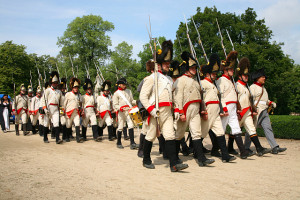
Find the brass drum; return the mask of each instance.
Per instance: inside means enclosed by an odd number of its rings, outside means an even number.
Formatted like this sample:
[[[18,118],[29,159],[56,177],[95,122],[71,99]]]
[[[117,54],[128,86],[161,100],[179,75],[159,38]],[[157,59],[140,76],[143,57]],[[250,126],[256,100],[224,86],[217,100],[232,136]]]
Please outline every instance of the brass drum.
[[[135,126],[137,126],[142,125],[143,121],[141,113],[140,114],[139,109],[137,106],[133,106],[135,107],[130,108],[128,112],[129,112],[129,115],[131,119]]]

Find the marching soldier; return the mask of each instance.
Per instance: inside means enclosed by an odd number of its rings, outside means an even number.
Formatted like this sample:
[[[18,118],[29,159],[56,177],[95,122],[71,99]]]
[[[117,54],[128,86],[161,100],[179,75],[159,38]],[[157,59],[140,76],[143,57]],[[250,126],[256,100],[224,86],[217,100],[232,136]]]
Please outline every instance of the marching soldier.
[[[216,79],[220,64],[220,60],[218,55],[214,53],[210,56],[209,60],[209,64],[202,66],[202,72],[205,78],[201,80],[201,84],[203,88],[203,96],[206,107],[207,113],[207,120],[202,120],[201,122],[202,138],[205,138],[209,132],[212,139],[213,146],[211,154],[215,156],[222,157],[222,162],[228,162],[232,161],[237,158],[233,156],[230,156],[226,147],[225,132],[222,125],[220,114],[220,105],[219,107],[220,100],[218,96],[218,90],[215,85],[214,82]],[[222,155],[216,155],[215,151],[219,152],[217,151],[220,147]]]
[[[13,104],[13,110],[12,108],[13,113],[15,116],[15,125],[16,135],[19,136],[19,124],[20,118],[22,122],[23,134],[24,136],[28,134],[27,129],[27,124],[28,120],[27,116],[28,110],[28,98],[26,94],[26,89],[23,83],[20,88],[20,94],[16,96],[14,101]]]
[[[96,142],[100,142],[102,139],[99,135],[98,130],[96,114],[95,109],[96,111],[96,102],[95,98],[93,94],[93,84],[91,80],[89,79],[85,79],[85,84],[84,82],[83,89],[85,90],[86,94],[82,96],[82,122],[82,136],[84,141],[86,141],[86,133],[88,124],[90,121],[91,127],[92,125],[93,138]]]
[[[112,108],[112,101],[109,94],[110,94],[111,83],[110,81],[106,81],[102,84],[101,88],[102,94],[97,97],[97,111],[99,115],[99,120],[98,124],[100,128],[100,132],[104,133],[103,132],[103,128],[105,122],[106,125],[108,130],[108,137],[109,141],[113,141],[114,137],[113,126],[112,112],[114,113],[113,109]]]
[[[50,76],[49,82],[51,86],[51,87],[46,89],[44,92],[44,97],[42,102],[42,106],[44,110],[45,114],[44,117],[44,141],[45,143],[49,143],[47,134],[49,130],[45,130],[49,127],[51,121],[53,123],[53,127],[52,131],[53,131],[56,138],[56,144],[62,144],[63,141],[60,138],[60,129],[59,124],[60,120],[60,111],[59,109],[62,104],[63,106],[63,99],[61,98],[62,94],[60,90],[58,90],[59,79],[59,75],[57,71],[53,71]]]
[[[263,156],[261,155],[271,152],[269,151],[272,151],[262,147],[260,143],[259,139],[256,133],[256,129],[253,122],[252,114],[257,116],[257,113],[253,111],[252,113],[251,110],[250,93],[247,86],[249,70],[250,68],[250,63],[248,58],[245,57],[240,60],[238,67],[236,71],[239,79],[236,84],[238,93],[238,99],[240,103],[242,111],[239,113],[240,117],[240,127],[244,127],[246,129],[247,133],[246,135],[250,135],[251,140],[254,144],[256,148],[258,156]]]
[[[224,114],[221,118],[222,123],[224,131],[226,130],[226,126],[228,125],[230,126],[232,135],[230,135],[228,143],[228,148],[229,154],[233,149],[233,141],[235,140],[238,147],[240,151],[240,157],[245,160],[249,156],[251,156],[250,152],[245,149],[241,135],[242,132],[239,123],[237,113],[241,111],[237,109],[238,100],[234,85],[232,81],[232,77],[234,73],[234,66],[236,62],[237,55],[237,51],[231,51],[227,57],[226,61],[222,61],[221,70],[225,73],[217,81],[216,83],[220,91],[221,95],[221,101],[223,108]]]
[[[43,120],[41,114],[40,116],[39,110],[41,99],[41,94],[42,90],[41,90],[40,86],[37,87],[36,96],[32,98],[31,106],[32,124],[32,133],[35,134],[36,134],[36,125],[38,120],[39,122],[38,130],[40,135],[41,135],[43,131],[41,130],[42,128],[42,124],[41,126],[42,120]]]
[[[64,103],[64,110],[66,114],[66,124],[67,132],[66,137],[68,140],[72,133],[72,125],[74,121],[76,133],[76,140],[78,143],[82,143],[84,141],[80,133],[80,125],[81,105],[81,96],[79,92],[80,82],[80,80],[74,77],[70,79],[70,85],[71,91],[66,93]]]
[[[40,136],[44,136],[45,138],[44,134],[47,134],[48,136],[49,131],[48,127],[45,127],[46,122],[45,122],[47,119],[47,117],[45,117],[45,112],[43,108],[43,103],[41,102],[44,102],[45,96],[45,90],[49,88],[50,88],[50,86],[49,82],[45,82],[44,89],[40,102],[39,107],[39,112],[42,119],[43,120],[39,121],[39,126],[40,124],[41,128]]]
[[[142,104],[148,112],[149,114],[147,121],[149,128],[147,131],[147,134],[144,141],[144,150],[143,166],[150,169],[154,169],[155,167],[152,162],[150,155],[152,147],[153,142],[157,135],[158,128],[160,129],[161,134],[163,134],[165,139],[165,150],[169,158],[171,172],[176,172],[185,169],[189,166],[180,162],[177,157],[176,152],[176,148],[175,135],[173,126],[172,105],[172,87],[173,81],[169,78],[162,74],[162,70],[167,71],[169,70],[169,65],[172,59],[173,49],[173,45],[171,41],[164,41],[162,45],[162,51],[157,52],[157,64],[158,68],[157,77],[158,80],[157,85],[158,89],[159,111],[159,116],[157,116],[157,111],[155,107],[155,89],[153,89],[155,84],[155,79],[154,81],[155,74],[153,73],[145,78],[140,94],[140,100]],[[157,124],[157,120],[159,120],[159,124]],[[160,127],[156,127],[159,125]]]
[[[66,125],[66,119],[64,109],[62,104],[60,107],[60,120],[61,130],[63,135],[62,139],[66,142],[70,142],[70,138],[67,138],[66,136],[67,132]],[[63,103],[65,99],[65,95],[67,91],[66,90],[67,79],[65,78],[61,78],[61,81],[58,87],[62,94],[62,96],[61,97]]]
[[[267,91],[265,87],[264,88],[265,82],[267,77],[266,76],[263,68],[262,68],[252,74],[252,78],[255,82],[250,86],[251,95],[252,94],[254,99],[254,103],[257,108],[258,113],[255,119],[254,123],[256,127],[260,125],[263,129],[266,137],[272,149],[272,154],[277,154],[286,150],[288,148],[280,148],[275,139],[270,120],[268,112],[268,108],[271,107],[276,108],[276,103],[269,100]],[[246,148],[250,148],[251,142],[248,135],[246,135],[245,140],[245,144]]]
[[[173,85],[174,108],[175,121],[177,121],[177,128],[175,137],[176,139],[176,151],[178,160],[178,154],[180,147],[180,141],[185,135],[185,131],[188,125],[190,130],[190,131],[193,142],[193,145],[197,162],[199,166],[205,166],[211,164],[216,161],[213,159],[207,159],[203,152],[203,147],[201,139],[201,126],[200,107],[201,99],[200,90],[200,86],[198,82],[194,78],[197,73],[197,68],[198,66],[195,59],[191,56],[189,52],[184,51],[181,56],[183,60],[185,67],[185,72],[182,76],[177,79]]]
[[[121,139],[122,131],[124,126],[124,122],[127,122],[129,131],[130,143],[130,148],[132,149],[136,149],[137,147],[136,143],[134,141],[134,125],[129,115],[128,111],[132,106],[136,104],[136,102],[133,98],[132,91],[126,88],[127,84],[126,78],[122,78],[117,81],[118,89],[114,94],[113,97],[113,106],[115,110],[117,110],[118,123],[117,136],[117,147],[123,149],[124,147],[122,146]]]

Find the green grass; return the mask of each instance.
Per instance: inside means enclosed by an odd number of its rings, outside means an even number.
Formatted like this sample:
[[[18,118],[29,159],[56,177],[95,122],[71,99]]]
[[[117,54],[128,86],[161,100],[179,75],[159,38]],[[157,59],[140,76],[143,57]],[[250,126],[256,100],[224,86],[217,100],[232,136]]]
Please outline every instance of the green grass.
[[[275,138],[290,139],[295,139],[299,140],[300,138],[300,116],[280,115],[270,115],[271,124],[272,126]],[[258,136],[265,137],[264,132],[262,128],[257,128],[257,132]],[[227,125],[226,133],[229,133],[230,131],[229,125],[228,127]],[[242,131],[245,132],[245,131],[244,127]]]

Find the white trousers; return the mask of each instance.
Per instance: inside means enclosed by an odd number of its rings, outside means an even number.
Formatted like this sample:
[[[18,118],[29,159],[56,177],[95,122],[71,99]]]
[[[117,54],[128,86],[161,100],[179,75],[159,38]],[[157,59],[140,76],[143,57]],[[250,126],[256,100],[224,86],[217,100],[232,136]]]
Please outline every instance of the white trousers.
[[[225,132],[227,125],[229,125],[231,129],[231,133],[232,135],[236,135],[242,133],[241,128],[240,128],[238,119],[237,114],[237,110],[235,102],[227,105],[228,113],[230,115],[222,117],[221,116],[222,125]]]

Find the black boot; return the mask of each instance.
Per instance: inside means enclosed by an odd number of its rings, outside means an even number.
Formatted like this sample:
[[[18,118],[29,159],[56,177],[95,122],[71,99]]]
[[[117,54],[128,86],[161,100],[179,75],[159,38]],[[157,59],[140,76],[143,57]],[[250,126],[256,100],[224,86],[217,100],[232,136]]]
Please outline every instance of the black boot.
[[[236,151],[235,150],[233,147],[234,140],[235,136],[230,134],[229,135],[228,141],[228,145],[227,149],[228,147],[228,152],[229,154],[238,155],[238,152]]]
[[[217,137],[216,138],[216,142],[217,142],[219,147],[220,147],[222,154],[222,162],[229,162],[234,160],[237,158],[234,156],[230,156],[226,147],[226,142],[225,135]]]
[[[52,127],[51,130],[51,139],[55,139],[55,131],[52,129],[55,127],[51,126]]]
[[[209,130],[209,134],[212,144],[212,146],[211,155],[217,157],[222,157],[219,151],[219,147],[220,148],[218,144],[217,138],[215,134],[212,130]],[[226,146],[226,141],[225,143],[225,148]]]
[[[98,133],[98,126],[97,125],[93,125],[92,127],[93,137],[96,142],[100,142],[101,140],[101,139]]]
[[[101,141],[103,138],[103,129],[105,128],[98,126],[98,133]]]
[[[203,138],[199,139],[201,140],[203,149],[203,153],[206,154],[211,153],[211,151],[204,147],[203,142]]]
[[[127,127],[126,126],[124,127],[123,128],[124,140],[129,140],[130,138],[129,136],[128,138],[127,131]]]
[[[193,145],[193,141],[191,135],[188,136],[189,140],[189,149],[190,153],[193,153],[194,151]]]
[[[175,140],[166,140],[165,143],[165,151],[166,151],[169,158],[169,160],[171,172],[175,172],[180,171],[184,169],[188,168],[188,166],[187,164],[179,163],[178,162],[176,154],[176,144]],[[144,154],[145,156],[145,151]]]
[[[36,126],[33,126],[32,124],[32,134],[36,134]]]
[[[183,163],[181,159],[179,157],[180,147],[181,141],[179,140],[175,140],[176,148],[176,153],[177,163]]]
[[[82,126],[82,137],[84,141],[87,141],[86,133],[87,129],[87,127]]]
[[[165,150],[165,139],[163,135],[162,134],[158,137],[157,138],[159,142],[159,153],[162,154],[163,154],[163,159],[167,159],[167,160],[169,159],[166,151]]]
[[[74,139],[73,134],[72,128],[70,128],[71,130],[70,134],[69,132],[69,137],[70,139]]]
[[[124,147],[122,145],[121,141],[122,131],[118,131],[117,134],[117,148],[123,149]]]
[[[151,153],[152,145],[153,143],[147,140],[144,140],[143,152],[144,152],[143,162],[143,166],[150,169],[155,169],[155,167],[152,163],[150,155]]]
[[[70,136],[72,132],[72,128],[66,128],[66,142],[70,142]]]
[[[75,128],[76,132],[76,139],[77,143],[82,143],[84,140],[80,134],[80,126],[76,126]]]
[[[189,148],[186,143],[185,138],[184,136],[180,141],[180,144],[182,148],[180,149],[182,149],[181,152],[184,156],[188,156],[190,152]]]
[[[107,127],[108,131],[108,137],[109,141],[113,141],[114,140],[113,137],[114,133],[113,132],[113,126],[109,126]]]
[[[52,129],[54,132],[56,139],[56,144],[62,144],[63,142],[60,138],[60,127],[53,127],[53,129]]]
[[[16,135],[19,136],[19,124],[15,124],[15,127]]]
[[[66,137],[67,133],[66,125],[63,125],[62,128],[62,138],[65,142],[66,141]]]
[[[251,156],[247,150],[245,149],[241,135],[242,134],[238,134],[234,136],[234,138],[238,147],[240,151],[240,155],[241,159],[245,159],[249,156]]]
[[[252,142],[253,142],[255,146],[257,151],[257,155],[259,156],[263,156],[264,154],[272,152],[271,151],[271,149],[268,149],[261,146],[258,136],[255,134],[253,135],[251,135],[250,138]]]
[[[145,135],[141,133],[140,136],[140,140],[138,152],[137,154],[139,158],[140,157],[143,158],[144,154],[143,152],[144,146]]]
[[[205,166],[214,162],[216,161],[213,159],[207,159],[204,154],[203,151],[203,145],[201,139],[197,139],[199,140],[193,140],[193,144],[196,158],[197,158],[198,165],[202,167],[203,166]]]
[[[39,125],[39,135],[42,137],[44,134],[44,126],[43,125]]]
[[[117,139],[117,128],[113,126],[113,137],[111,138],[116,139]]]
[[[49,143],[48,138],[48,134],[49,130],[48,127],[44,127],[44,132],[43,130],[44,134],[44,143]]]
[[[25,136],[29,134],[27,131],[27,124],[22,124],[23,130],[23,135]]]
[[[129,129],[129,133],[130,143],[130,149],[133,150],[138,148],[138,145],[135,143],[134,138],[134,129],[132,128],[133,129]]]

